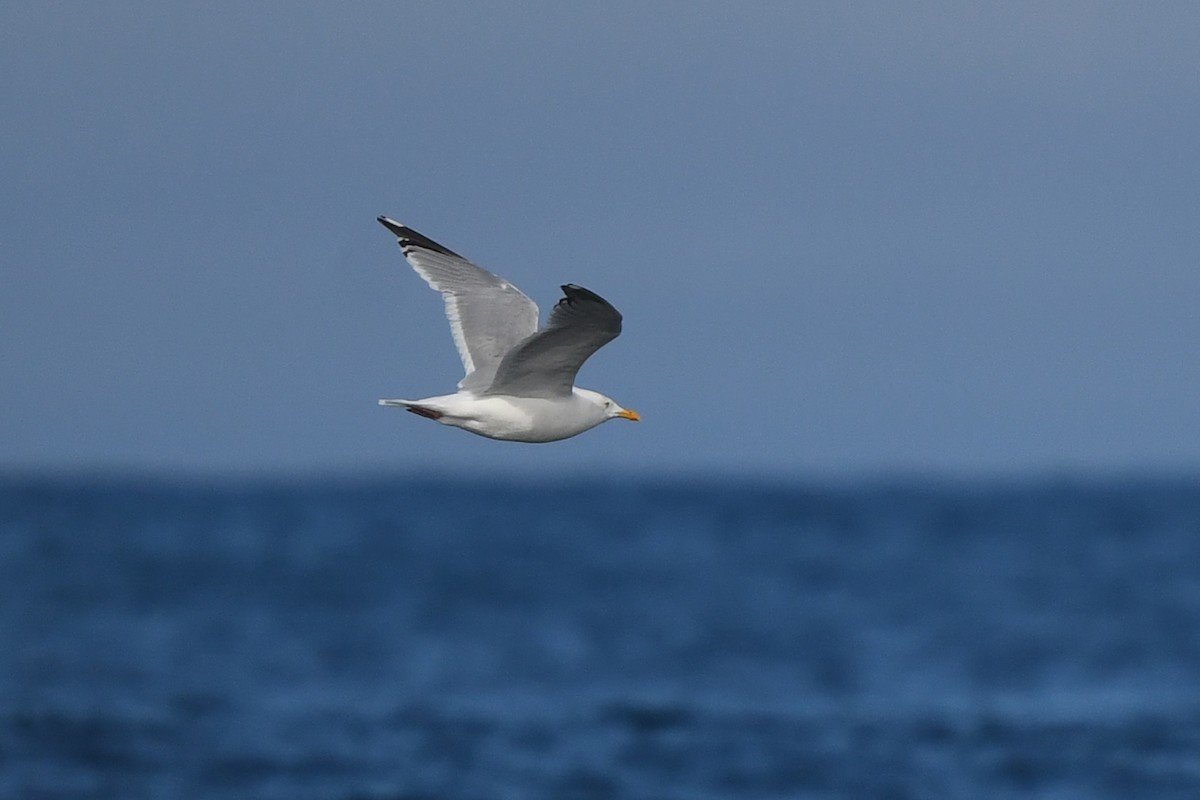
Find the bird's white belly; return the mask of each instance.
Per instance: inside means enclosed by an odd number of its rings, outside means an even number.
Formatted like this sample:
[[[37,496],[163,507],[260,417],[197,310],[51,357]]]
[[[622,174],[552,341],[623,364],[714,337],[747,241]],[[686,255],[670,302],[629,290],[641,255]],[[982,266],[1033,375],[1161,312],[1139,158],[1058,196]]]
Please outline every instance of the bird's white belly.
[[[437,421],[489,438],[510,441],[537,443],[556,441],[574,436],[595,426],[605,418],[594,405],[575,395],[562,398],[518,398],[501,395],[489,396],[476,396],[466,392],[444,397],[442,418]]]

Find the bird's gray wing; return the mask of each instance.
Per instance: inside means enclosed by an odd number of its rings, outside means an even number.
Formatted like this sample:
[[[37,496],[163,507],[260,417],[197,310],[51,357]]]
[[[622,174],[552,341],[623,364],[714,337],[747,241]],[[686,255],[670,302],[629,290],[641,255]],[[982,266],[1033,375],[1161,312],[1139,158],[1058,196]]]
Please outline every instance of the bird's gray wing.
[[[506,394],[523,397],[558,397],[570,394],[578,371],[586,359],[621,333],[622,315],[599,295],[577,285],[569,284],[561,287],[565,295],[555,306],[544,329],[526,338],[505,356],[487,393],[492,394]]]
[[[453,337],[465,370],[465,376],[459,383],[459,388],[476,391],[486,389],[491,383],[502,360],[507,353],[537,330],[538,309],[535,303],[517,288],[502,278],[468,261],[454,252],[410,228],[380,215],[378,221],[396,236],[403,254],[415,271],[432,287],[442,294]]]

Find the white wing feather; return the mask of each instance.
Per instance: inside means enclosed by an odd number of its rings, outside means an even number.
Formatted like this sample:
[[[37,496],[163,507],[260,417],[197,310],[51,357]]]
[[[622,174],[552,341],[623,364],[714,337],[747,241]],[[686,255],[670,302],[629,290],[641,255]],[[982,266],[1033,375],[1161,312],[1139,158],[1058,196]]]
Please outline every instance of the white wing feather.
[[[465,370],[464,378],[458,383],[461,390],[482,391],[491,385],[502,360],[515,346],[536,332],[539,312],[535,303],[517,288],[502,278],[468,261],[456,253],[406,226],[382,216],[377,220],[397,236],[401,250],[412,267],[430,286],[442,294],[454,341]]]

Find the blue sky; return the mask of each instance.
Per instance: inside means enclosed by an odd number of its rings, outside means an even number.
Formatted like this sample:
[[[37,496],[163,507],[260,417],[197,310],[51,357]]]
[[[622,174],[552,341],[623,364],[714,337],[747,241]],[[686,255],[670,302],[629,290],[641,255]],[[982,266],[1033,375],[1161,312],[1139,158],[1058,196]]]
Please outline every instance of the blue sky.
[[[1200,468],[1200,312],[1200,7],[1190,4],[426,3],[6,4],[0,12],[0,205],[0,470],[114,467],[197,472],[392,471],[654,474],[687,471],[817,476],[916,471],[955,475]],[[376,215],[399,219],[517,283],[546,311],[566,281],[597,290],[625,313],[625,333],[586,364],[579,381],[642,413],[642,424],[611,423],[567,442],[533,447],[491,442],[376,406],[377,397],[442,394],[462,376],[438,299],[406,265]]]

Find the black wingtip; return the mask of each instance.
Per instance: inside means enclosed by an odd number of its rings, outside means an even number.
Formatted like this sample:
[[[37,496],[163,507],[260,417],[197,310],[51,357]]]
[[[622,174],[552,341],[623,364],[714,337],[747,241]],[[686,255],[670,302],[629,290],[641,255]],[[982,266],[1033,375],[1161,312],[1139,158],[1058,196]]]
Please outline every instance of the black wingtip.
[[[574,284],[565,284],[560,287],[568,301],[575,299],[583,299],[601,303],[607,306],[611,306],[611,304],[599,295],[581,286]]]
[[[412,229],[380,214],[377,220],[399,239],[399,243],[407,256],[408,248],[422,248],[458,258],[463,258],[453,251]]]
[[[576,284],[566,284],[561,286],[564,296],[555,303],[555,310],[570,309],[574,312],[590,317],[593,323],[606,328],[611,336],[616,336],[621,332],[622,316],[615,307],[598,294]],[[552,321],[555,316],[552,312]]]

